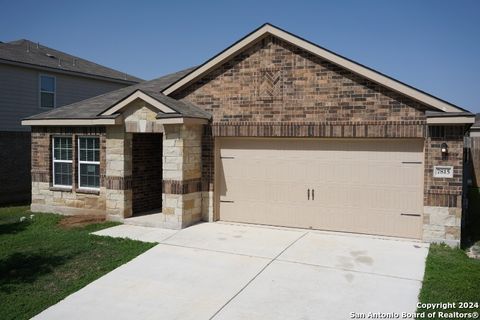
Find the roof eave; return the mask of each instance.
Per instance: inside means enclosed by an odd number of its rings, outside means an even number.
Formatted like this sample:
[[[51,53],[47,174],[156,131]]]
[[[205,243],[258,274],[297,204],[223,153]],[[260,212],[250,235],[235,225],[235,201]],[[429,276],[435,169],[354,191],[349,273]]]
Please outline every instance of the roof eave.
[[[448,115],[448,113],[446,114],[449,116],[427,116],[427,124],[430,125],[471,125],[476,122],[475,121],[475,115],[471,114],[459,115]]]
[[[156,122],[161,124],[163,125],[174,124],[195,125],[199,125],[208,124],[209,120],[204,118],[190,117],[185,117],[181,116],[183,117],[174,117],[164,118],[166,117],[158,118],[157,116]]]
[[[85,126],[114,125],[118,125],[123,123],[123,115],[118,115],[115,117],[93,118],[88,118],[66,119],[62,118],[54,119],[56,118],[40,119],[25,119],[21,121],[22,126]]]

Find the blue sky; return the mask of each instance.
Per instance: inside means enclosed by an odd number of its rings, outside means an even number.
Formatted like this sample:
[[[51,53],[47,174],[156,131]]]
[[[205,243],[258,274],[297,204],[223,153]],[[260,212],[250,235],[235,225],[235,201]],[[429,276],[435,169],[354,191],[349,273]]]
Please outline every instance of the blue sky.
[[[480,1],[407,0],[397,1],[300,1],[252,1],[248,0],[236,1],[89,1],[45,1],[0,0],[0,42],[25,38],[146,79],[150,79],[188,67],[200,64],[265,22],[269,22],[340,54],[474,112],[480,112],[480,79]]]

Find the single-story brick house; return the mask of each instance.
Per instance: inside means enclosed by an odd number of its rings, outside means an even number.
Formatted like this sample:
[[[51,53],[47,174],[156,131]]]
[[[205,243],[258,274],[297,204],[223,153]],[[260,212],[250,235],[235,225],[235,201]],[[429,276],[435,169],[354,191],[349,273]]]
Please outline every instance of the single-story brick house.
[[[228,221],[384,235],[458,244],[460,239],[462,212],[463,139],[475,116],[467,111],[334,53],[269,24],[265,24],[200,66],[92,98],[25,119],[22,124],[32,126],[32,210],[72,214],[101,214],[118,221],[147,212],[160,212],[161,225],[167,228],[183,228],[199,221]]]

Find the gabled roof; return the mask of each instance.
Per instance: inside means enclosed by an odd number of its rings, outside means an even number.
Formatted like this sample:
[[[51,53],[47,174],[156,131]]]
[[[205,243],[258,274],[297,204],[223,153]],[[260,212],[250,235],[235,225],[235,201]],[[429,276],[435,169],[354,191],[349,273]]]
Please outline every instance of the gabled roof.
[[[267,36],[272,35],[286,42],[301,48],[332,63],[340,66],[364,77],[383,86],[400,93],[429,106],[436,110],[444,112],[468,112],[468,111],[450,103],[408,85],[358,63],[344,57],[272,25],[267,23],[263,25],[229,47],[177,81],[172,84],[162,91],[165,95],[169,95],[187,86],[205,75],[213,69],[229,60],[237,54],[261,40]]]
[[[102,78],[106,80],[130,84],[138,83],[144,80],[128,74],[95,63],[33,42],[28,40],[23,39],[10,42],[0,43],[0,63],[27,65],[31,67],[40,68],[60,72],[74,73],[82,76],[91,77]]]
[[[192,68],[164,76],[150,81],[146,81],[139,84],[123,88],[81,101],[26,118],[22,123],[25,125],[33,125],[35,120],[47,120],[100,119],[112,119],[116,114],[105,114],[106,111],[130,96],[136,92],[141,92],[181,114],[185,117],[196,118],[209,119],[211,115],[195,106],[186,102],[176,100],[159,93],[166,87],[186,74],[191,72]]]

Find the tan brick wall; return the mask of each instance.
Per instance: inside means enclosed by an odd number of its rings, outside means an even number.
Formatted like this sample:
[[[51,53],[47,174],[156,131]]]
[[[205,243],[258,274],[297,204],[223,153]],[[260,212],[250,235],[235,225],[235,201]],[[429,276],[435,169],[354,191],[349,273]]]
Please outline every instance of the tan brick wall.
[[[106,175],[105,180],[107,181],[106,198],[106,212],[109,219],[120,221],[132,215],[132,153],[132,134],[125,132],[124,126],[119,125],[117,126],[109,126],[106,130]]]
[[[202,143],[202,126],[174,125],[164,125],[163,156],[163,180],[162,213],[164,217],[165,226],[169,228],[179,229],[185,227],[201,220],[202,216],[202,193],[200,192],[202,171],[201,147]]]
[[[124,117],[125,127],[126,132],[143,133],[149,132],[154,133],[160,133],[164,131],[162,125],[156,122],[156,116],[159,110],[141,100],[135,100],[127,107],[122,111]]]

